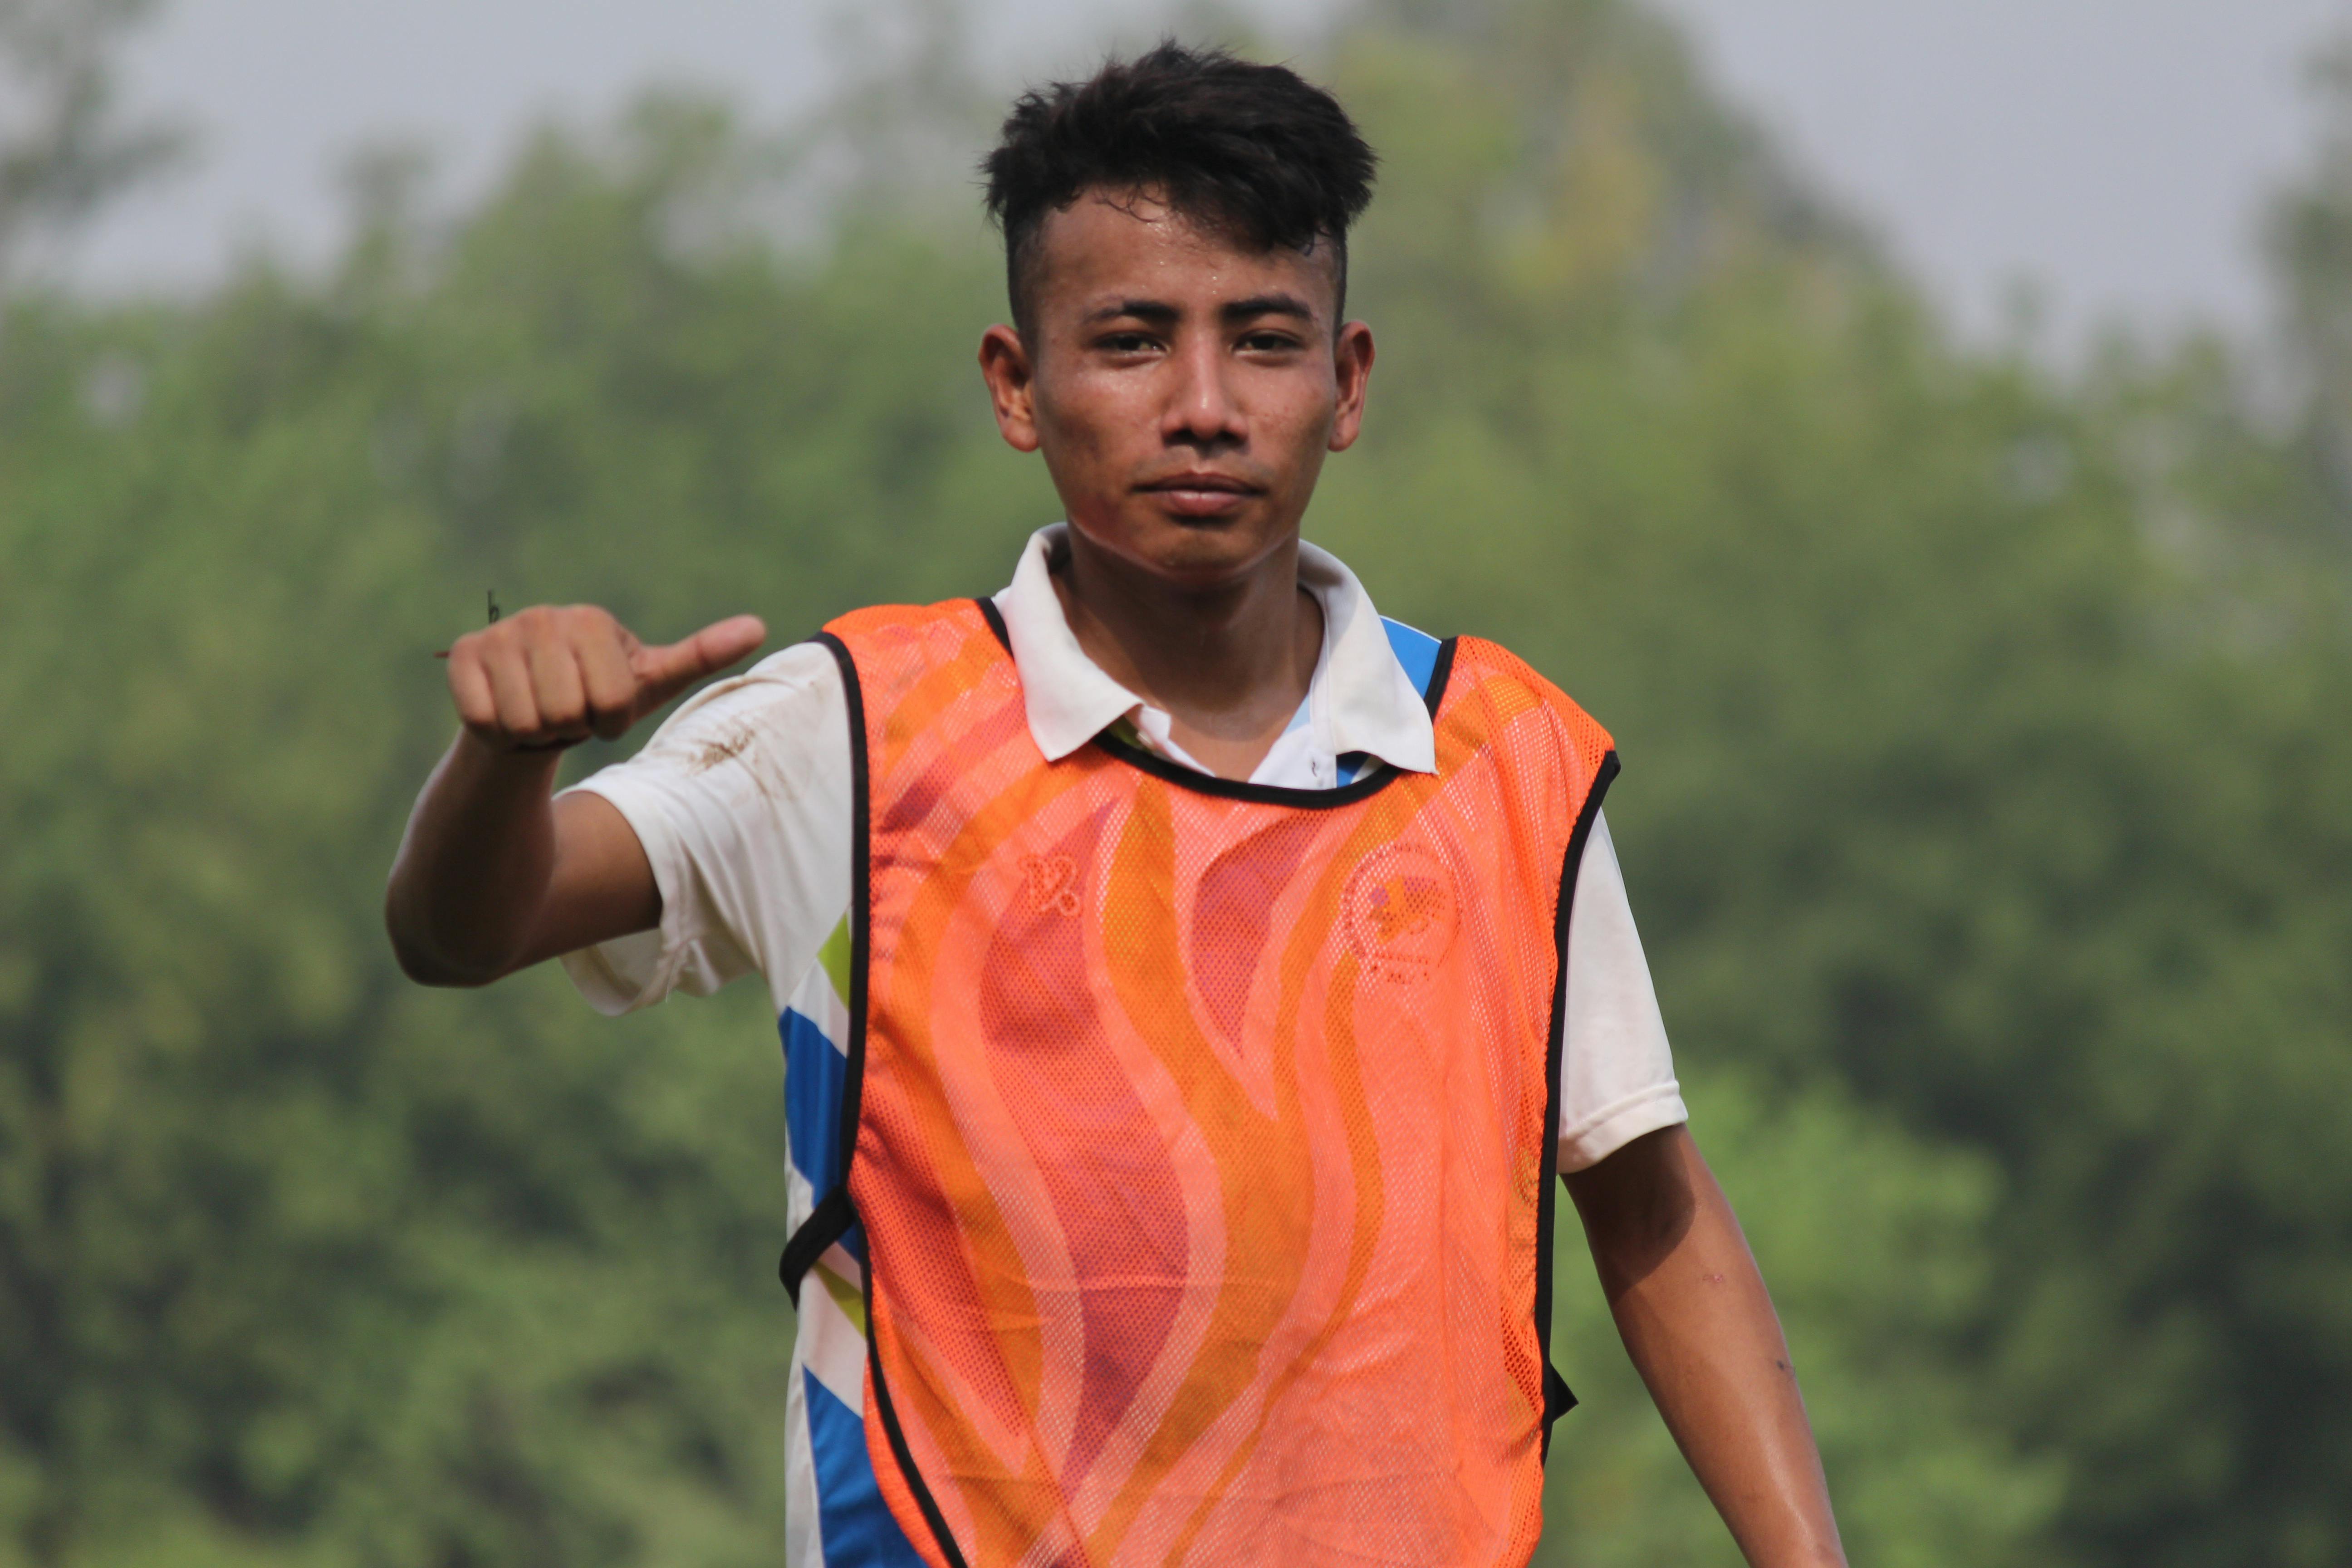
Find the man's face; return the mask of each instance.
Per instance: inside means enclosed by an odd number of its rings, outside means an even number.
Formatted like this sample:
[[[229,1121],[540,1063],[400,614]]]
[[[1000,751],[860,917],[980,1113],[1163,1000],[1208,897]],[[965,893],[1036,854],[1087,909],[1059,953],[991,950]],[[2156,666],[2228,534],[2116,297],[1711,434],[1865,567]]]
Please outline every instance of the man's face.
[[[980,352],[1004,438],[1018,449],[1042,451],[1073,526],[1099,546],[1174,585],[1207,588],[1237,579],[1295,536],[1327,454],[1356,440],[1373,352],[1370,331],[1359,321],[1335,331],[1337,273],[1333,247],[1251,252],[1144,195],[1089,191],[1044,223],[1030,281],[1030,335],[992,328]]]

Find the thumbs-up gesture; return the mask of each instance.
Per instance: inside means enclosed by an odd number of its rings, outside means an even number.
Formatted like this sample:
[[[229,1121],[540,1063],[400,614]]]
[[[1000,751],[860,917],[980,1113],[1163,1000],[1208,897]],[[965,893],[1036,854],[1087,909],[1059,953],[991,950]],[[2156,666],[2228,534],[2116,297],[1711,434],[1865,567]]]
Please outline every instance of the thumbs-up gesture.
[[[552,750],[594,736],[613,740],[697,681],[728,668],[756,649],[765,638],[765,626],[756,616],[740,616],[719,621],[679,642],[666,646],[646,646],[600,606],[571,605],[529,607],[459,639],[449,651],[446,674],[456,706],[468,731],[481,742],[499,751]]]

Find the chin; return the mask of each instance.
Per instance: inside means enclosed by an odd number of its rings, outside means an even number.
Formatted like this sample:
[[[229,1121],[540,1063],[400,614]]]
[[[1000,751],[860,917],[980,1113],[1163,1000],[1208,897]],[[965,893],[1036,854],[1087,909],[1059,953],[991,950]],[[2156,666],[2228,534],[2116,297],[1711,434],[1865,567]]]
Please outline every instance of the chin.
[[[1171,519],[1151,529],[1139,542],[1144,547],[1138,553],[1155,569],[1167,576],[1206,586],[1243,574],[1265,556],[1268,542],[1261,531],[1238,519]]]
[[[1095,545],[1165,581],[1185,587],[1213,590],[1248,574],[1286,535],[1261,506],[1222,516],[1187,516],[1151,507],[1119,510],[1082,526],[1073,520],[1073,527]]]

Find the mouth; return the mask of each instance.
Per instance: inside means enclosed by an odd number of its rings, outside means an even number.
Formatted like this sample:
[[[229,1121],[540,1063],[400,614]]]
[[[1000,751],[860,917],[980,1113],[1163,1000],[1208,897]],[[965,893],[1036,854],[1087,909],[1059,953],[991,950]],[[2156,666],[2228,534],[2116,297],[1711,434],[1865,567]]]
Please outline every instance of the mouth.
[[[1196,471],[1168,476],[1137,487],[1141,491],[1157,497],[1167,509],[1181,516],[1207,517],[1234,512],[1254,498],[1263,494],[1264,488],[1229,475],[1206,471]]]

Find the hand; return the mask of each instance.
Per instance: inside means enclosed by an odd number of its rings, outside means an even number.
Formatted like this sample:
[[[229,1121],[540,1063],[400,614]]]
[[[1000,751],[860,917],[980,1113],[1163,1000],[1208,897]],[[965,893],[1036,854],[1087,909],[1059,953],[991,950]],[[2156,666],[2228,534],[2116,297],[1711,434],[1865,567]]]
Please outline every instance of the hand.
[[[739,661],[765,640],[765,626],[757,616],[740,616],[722,620],[674,645],[648,647],[600,606],[573,605],[530,607],[458,640],[448,652],[447,677],[456,706],[469,733],[494,751],[509,752],[558,750],[593,735],[613,740],[696,682]]]

